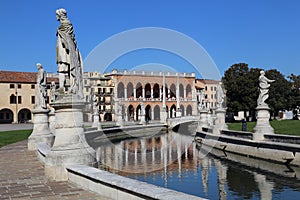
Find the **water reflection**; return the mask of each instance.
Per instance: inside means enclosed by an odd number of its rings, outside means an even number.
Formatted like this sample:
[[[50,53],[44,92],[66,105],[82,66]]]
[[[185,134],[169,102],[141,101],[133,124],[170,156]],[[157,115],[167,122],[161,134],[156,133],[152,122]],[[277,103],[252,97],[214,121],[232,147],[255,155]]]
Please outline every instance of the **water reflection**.
[[[283,165],[258,160],[224,152],[217,150],[212,150],[204,146],[197,146],[193,141],[192,133],[182,134],[174,132],[168,133],[161,133],[151,137],[145,137],[120,141],[116,141],[103,143],[96,148],[97,158],[101,164],[100,168],[119,174],[160,186],[169,188],[206,198],[213,199],[268,199],[277,198],[298,199],[300,196],[300,168],[287,167]]]

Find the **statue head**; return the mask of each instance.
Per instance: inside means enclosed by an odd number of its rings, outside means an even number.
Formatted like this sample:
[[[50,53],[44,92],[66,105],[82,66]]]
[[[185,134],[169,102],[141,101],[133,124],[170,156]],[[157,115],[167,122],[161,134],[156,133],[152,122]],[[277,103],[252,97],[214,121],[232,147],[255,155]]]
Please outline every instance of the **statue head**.
[[[59,19],[66,18],[67,17],[67,13],[65,9],[63,8],[59,8],[61,9],[57,9],[56,12],[56,17],[59,22],[61,20]]]
[[[265,73],[262,69],[260,72],[261,75],[265,75]]]
[[[37,63],[36,65],[38,69],[38,70],[42,68],[43,68],[42,65],[43,64]]]

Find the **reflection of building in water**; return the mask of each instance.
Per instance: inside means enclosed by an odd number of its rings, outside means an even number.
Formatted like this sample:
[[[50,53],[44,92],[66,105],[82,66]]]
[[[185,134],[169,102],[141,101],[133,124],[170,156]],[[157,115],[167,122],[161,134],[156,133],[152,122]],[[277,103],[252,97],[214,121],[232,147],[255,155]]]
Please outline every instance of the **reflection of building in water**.
[[[192,146],[192,139],[190,136],[182,135],[173,132],[171,133],[157,136],[150,138],[138,138],[140,139],[122,141],[117,144],[110,144],[104,145],[98,148],[97,151],[98,160],[111,171],[124,175],[133,174],[143,174],[149,172],[164,171],[167,178],[167,171],[178,171],[178,175],[180,178],[182,169],[189,170],[197,170],[198,156],[196,156],[196,149],[194,143]]]

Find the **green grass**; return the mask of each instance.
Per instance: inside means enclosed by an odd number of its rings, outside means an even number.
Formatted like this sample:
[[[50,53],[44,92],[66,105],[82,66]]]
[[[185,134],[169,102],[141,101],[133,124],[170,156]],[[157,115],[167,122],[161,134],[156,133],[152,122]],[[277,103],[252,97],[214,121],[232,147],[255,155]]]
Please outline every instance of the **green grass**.
[[[0,148],[6,145],[14,143],[21,141],[22,141],[28,138],[32,132],[32,130],[14,130],[12,131],[8,131],[0,132]]]
[[[269,122],[274,129],[274,132],[277,134],[297,135],[299,135],[300,137],[300,120],[274,120]],[[236,122],[238,123],[228,123],[228,129],[230,130],[234,130],[241,131],[242,127],[242,123],[240,122]],[[256,123],[257,122],[247,122],[247,131],[252,132],[253,132],[253,128],[255,127]]]

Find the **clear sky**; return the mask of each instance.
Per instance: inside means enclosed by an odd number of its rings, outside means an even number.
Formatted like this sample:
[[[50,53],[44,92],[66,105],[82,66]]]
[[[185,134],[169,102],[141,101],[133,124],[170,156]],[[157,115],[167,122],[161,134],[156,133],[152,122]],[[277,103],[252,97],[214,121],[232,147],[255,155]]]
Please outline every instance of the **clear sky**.
[[[166,0],[109,0],[105,1],[101,0],[63,0],[0,0],[0,11],[0,70],[27,71],[36,71],[35,63],[40,62],[48,72],[56,72],[55,48],[56,44],[56,31],[59,24],[56,20],[55,13],[56,9],[63,7],[68,11],[68,17],[74,26],[76,38],[83,59],[100,43],[114,35],[130,29],[146,27],[159,27],[174,30],[186,35],[199,43],[204,48],[214,61],[222,75],[226,69],[235,63],[244,62],[248,63],[250,67],[257,67],[267,69],[276,68],[285,75],[293,74],[300,75],[300,1],[296,0],[193,0],[186,1]],[[129,54],[124,56],[112,64],[112,68],[124,69],[150,62],[171,65],[179,65],[174,67],[181,71],[185,71],[184,62],[162,53],[163,60],[159,60],[156,51],[146,51]],[[186,69],[187,73],[192,70]]]

